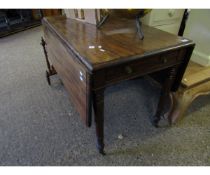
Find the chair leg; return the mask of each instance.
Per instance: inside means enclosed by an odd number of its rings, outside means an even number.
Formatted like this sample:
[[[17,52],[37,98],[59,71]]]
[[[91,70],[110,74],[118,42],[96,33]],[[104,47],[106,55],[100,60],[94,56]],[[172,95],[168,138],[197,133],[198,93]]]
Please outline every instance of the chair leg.
[[[173,105],[171,111],[168,116],[168,120],[170,125],[175,124],[175,123],[183,118],[185,113],[190,105],[194,99],[194,95],[190,93],[186,92],[180,92],[173,94]]]
[[[185,113],[190,105],[197,97],[202,95],[206,95],[210,94],[210,81],[208,81],[197,85],[197,86],[186,89],[184,88],[180,88],[177,92],[173,94],[173,106],[170,112],[169,111],[168,119],[170,124],[174,124],[179,121],[183,118]]]

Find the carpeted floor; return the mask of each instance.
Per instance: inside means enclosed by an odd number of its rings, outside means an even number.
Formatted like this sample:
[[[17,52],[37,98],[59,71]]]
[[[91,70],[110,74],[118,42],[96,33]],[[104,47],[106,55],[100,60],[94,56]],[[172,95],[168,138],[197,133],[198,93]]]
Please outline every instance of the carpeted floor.
[[[42,35],[41,27],[37,27],[5,38],[0,39],[0,150],[0,165],[210,165],[210,96],[201,97],[194,102],[190,108],[185,119],[178,126],[168,127],[166,121],[161,122],[162,127],[157,129],[151,126],[149,118],[154,112],[157,102],[159,90],[151,85],[144,79],[140,79],[122,83],[107,89],[105,93],[105,148],[107,155],[104,157],[98,154],[95,148],[95,134],[94,125],[90,128],[86,128],[81,121],[77,113],[73,107],[63,86],[57,76],[52,77],[52,87],[48,86],[45,77],[45,72],[46,66],[43,53],[40,44],[40,38]],[[119,134],[124,135],[123,139],[118,139]]]

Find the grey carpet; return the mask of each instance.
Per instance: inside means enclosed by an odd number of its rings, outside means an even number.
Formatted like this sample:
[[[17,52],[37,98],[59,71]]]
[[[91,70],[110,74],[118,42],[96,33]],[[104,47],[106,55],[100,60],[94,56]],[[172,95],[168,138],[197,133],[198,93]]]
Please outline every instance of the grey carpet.
[[[40,38],[42,35],[41,27],[37,27],[14,35],[9,36],[0,40],[0,165],[209,165],[210,163],[210,96],[201,97],[194,102],[190,108],[185,119],[178,126],[168,127],[166,121],[161,122],[162,127],[157,129],[151,126],[149,118],[154,112],[157,102],[159,90],[151,85],[146,79],[141,79],[124,82],[112,87],[108,88],[105,93],[105,149],[108,154],[104,157],[98,154],[95,148],[95,134],[94,125],[90,128],[86,128],[81,121],[70,100],[66,91],[57,76],[52,77],[52,87],[48,86],[45,77],[45,72],[46,66],[43,53],[40,44]],[[119,133],[124,136],[122,140],[118,139]]]

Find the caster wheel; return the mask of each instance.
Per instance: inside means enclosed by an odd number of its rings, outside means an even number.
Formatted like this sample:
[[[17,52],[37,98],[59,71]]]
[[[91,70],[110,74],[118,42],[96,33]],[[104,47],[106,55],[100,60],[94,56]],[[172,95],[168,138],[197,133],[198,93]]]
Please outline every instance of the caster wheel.
[[[157,128],[158,128],[158,124],[160,119],[159,119],[155,117],[154,116],[151,120],[152,125]]]
[[[105,150],[99,150],[99,153],[104,156],[107,154],[103,151]]]

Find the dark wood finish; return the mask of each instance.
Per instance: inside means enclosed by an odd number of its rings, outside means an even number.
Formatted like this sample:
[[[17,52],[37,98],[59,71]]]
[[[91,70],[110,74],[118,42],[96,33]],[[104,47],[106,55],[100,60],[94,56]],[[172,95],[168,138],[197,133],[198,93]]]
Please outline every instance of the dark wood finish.
[[[178,73],[172,86],[172,90],[171,88],[172,91],[177,91],[179,86],[180,86],[184,73],[188,64],[193,51],[195,45],[190,46],[192,47],[188,47],[184,50],[183,48],[181,51],[181,56],[179,57],[183,57],[182,65],[181,63],[179,66]]]
[[[94,25],[80,22],[76,20],[68,19],[64,17],[51,17],[44,18],[42,22],[50,60],[61,78],[71,97],[71,99],[87,126],[91,125],[91,104],[93,104],[95,115],[96,133],[99,153],[104,154],[103,128],[104,114],[104,88],[118,82],[153,73],[159,71],[164,71],[163,78],[163,85],[157,111],[152,121],[154,126],[158,126],[158,122],[162,114],[166,96],[168,96],[170,91],[176,91],[180,83],[194,46],[193,42],[187,39],[173,35],[151,27],[143,26],[143,31],[145,36],[144,40],[140,40],[133,24],[136,20],[119,20],[104,24],[99,30]],[[81,82],[80,71],[82,72],[83,77]]]
[[[41,9],[43,17],[56,16],[62,15],[62,13],[61,9]]]
[[[164,107],[166,100],[169,95],[172,84],[174,81],[174,77],[175,79],[177,69],[175,65],[174,67],[173,67],[168,71],[168,75],[165,76],[165,80],[161,90],[160,98],[158,104],[157,110],[155,115],[152,119],[152,124],[156,127],[158,127],[158,122],[160,121],[162,114],[163,116]]]
[[[105,155],[104,148],[104,89],[99,89],[101,90],[94,91],[93,96],[93,104],[95,115],[95,125],[96,129],[97,143],[97,147],[99,151],[102,155]]]
[[[90,126],[91,109],[90,106],[91,105],[90,100],[90,76],[87,72],[86,68],[83,66],[81,64],[77,59],[72,52],[66,49],[64,45],[60,43],[59,38],[58,40],[51,31],[46,28],[44,28],[45,40],[46,40],[49,57],[52,63],[54,68],[55,68],[62,80],[66,88],[69,93],[72,100],[80,115],[87,126]]]
[[[141,41],[136,34],[136,31],[132,24],[136,21],[123,20],[113,21],[108,24],[106,23],[99,31],[94,25],[86,23],[71,19],[65,19],[65,17],[49,17],[48,20],[43,20],[43,24],[50,27],[60,38],[65,45],[71,49],[86,66],[88,68],[92,71],[93,70],[101,69],[107,67],[144,58],[169,51],[176,50],[180,48],[192,45],[192,41],[186,39],[184,43],[182,37],[178,37],[172,34],[164,32],[160,30],[146,26],[143,26],[143,31],[145,35],[145,39]],[[99,49],[98,46],[101,46],[103,50]],[[91,46],[95,46],[95,48],[89,47]],[[112,29],[114,25],[115,30]]]
[[[41,39],[41,43],[40,44],[42,45],[44,53],[47,66],[48,70],[46,70],[46,78],[49,85],[51,85],[50,76],[57,74],[56,70],[54,68],[50,63],[50,61],[49,61],[47,52],[46,47],[46,43],[44,39],[43,40],[43,36]]]

